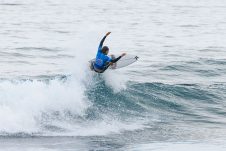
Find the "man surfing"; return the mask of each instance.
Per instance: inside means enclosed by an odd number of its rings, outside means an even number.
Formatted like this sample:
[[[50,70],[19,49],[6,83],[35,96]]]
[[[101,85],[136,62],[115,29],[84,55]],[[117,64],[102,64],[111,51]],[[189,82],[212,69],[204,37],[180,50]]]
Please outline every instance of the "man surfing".
[[[115,63],[122,57],[126,55],[126,53],[121,54],[119,57],[115,58],[111,58],[108,56],[107,56],[109,52],[109,48],[107,46],[103,46],[103,44],[107,36],[110,35],[111,32],[107,32],[106,34],[101,41],[99,45],[95,61],[93,62],[91,62],[91,70],[94,70],[95,72],[102,73],[111,65],[113,65],[113,63]]]

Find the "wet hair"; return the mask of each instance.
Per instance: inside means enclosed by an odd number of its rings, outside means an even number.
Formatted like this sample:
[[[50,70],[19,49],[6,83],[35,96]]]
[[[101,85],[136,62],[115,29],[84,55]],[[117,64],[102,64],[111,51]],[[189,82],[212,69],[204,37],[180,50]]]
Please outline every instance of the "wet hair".
[[[101,51],[102,51],[102,53],[106,54],[107,52],[108,50],[109,52],[109,48],[106,46],[104,46]]]

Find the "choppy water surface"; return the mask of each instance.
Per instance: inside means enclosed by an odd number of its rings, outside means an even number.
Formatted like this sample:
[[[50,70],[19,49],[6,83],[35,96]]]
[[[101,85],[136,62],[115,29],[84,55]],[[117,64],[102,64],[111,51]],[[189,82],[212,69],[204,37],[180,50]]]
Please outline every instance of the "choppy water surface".
[[[226,2],[222,0],[193,0],[189,1],[181,0],[168,1],[164,0],[144,0],[140,1],[118,0],[111,1],[71,0],[64,1],[60,0],[36,1],[32,0],[10,1],[0,0],[0,108],[0,150],[129,150],[133,151],[138,150],[225,150],[226,122],[226,32]],[[109,45],[111,53],[120,53],[125,52],[139,56],[140,60],[132,65],[115,71],[108,71],[102,75],[98,75],[89,71],[87,61],[94,57],[100,40],[107,31],[113,31],[104,44]]]

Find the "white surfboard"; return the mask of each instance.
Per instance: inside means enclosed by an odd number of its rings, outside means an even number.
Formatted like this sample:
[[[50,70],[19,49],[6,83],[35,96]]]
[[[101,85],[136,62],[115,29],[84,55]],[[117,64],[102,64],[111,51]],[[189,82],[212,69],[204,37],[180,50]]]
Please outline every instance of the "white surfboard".
[[[125,56],[124,56],[118,61],[109,67],[110,68],[107,68],[112,70],[122,68],[127,66],[137,61],[139,57],[135,55],[126,54]],[[108,57],[111,57],[113,59],[118,57],[119,56],[121,55],[111,55]],[[88,62],[93,63],[95,62],[95,58],[93,59]]]
[[[111,69],[117,69],[125,67],[137,61],[139,57],[134,55],[127,54],[118,61],[108,68]],[[113,55],[109,57],[113,58],[115,57],[116,58],[121,55]]]

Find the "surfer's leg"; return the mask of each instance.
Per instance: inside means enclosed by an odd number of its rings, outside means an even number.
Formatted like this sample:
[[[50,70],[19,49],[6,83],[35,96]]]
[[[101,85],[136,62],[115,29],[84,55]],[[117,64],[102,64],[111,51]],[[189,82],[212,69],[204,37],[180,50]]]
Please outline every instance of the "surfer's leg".
[[[93,62],[90,62],[90,68],[92,72],[94,70],[94,66]]]
[[[93,70],[98,73],[102,73],[106,70],[102,70],[95,68],[94,64],[92,64]]]
[[[101,73],[105,72],[109,67],[110,65],[111,67],[110,61],[104,68]]]

